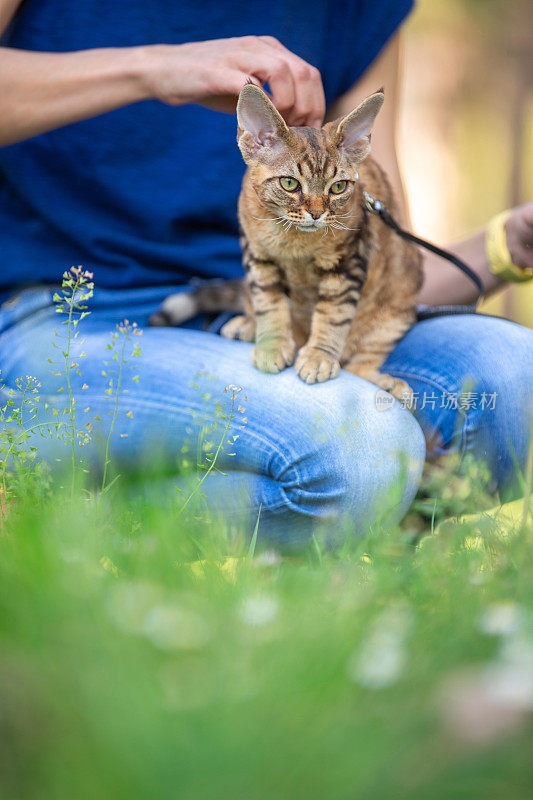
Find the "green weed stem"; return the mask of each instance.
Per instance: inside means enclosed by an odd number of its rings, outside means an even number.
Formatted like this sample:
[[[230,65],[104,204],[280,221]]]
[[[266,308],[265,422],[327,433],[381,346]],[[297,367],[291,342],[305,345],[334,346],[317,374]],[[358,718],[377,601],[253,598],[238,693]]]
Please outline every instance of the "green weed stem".
[[[79,284],[79,277],[78,277],[69,298],[69,312],[67,326],[67,343],[65,360],[66,362],[66,376],[69,400],[69,410],[71,441],[72,476],[71,487],[71,493],[74,497],[75,486],[76,470],[75,443],[75,419],[74,400],[71,383],[70,374],[70,363],[69,365],[70,355],[72,318],[74,307],[76,290]]]
[[[110,442],[118,413],[120,391],[124,364],[125,347],[129,337],[124,332],[120,360],[119,371],[115,394],[115,403],[110,427],[106,442],[103,474],[101,488],[101,493],[104,491],[106,483],[108,467],[110,462],[109,453]]]
[[[189,495],[181,507],[178,512],[178,517],[182,514],[189,504],[199,491],[201,487],[211,472],[215,467],[219,456],[230,430],[232,422],[235,416],[234,412],[236,399],[236,390],[232,388],[232,398],[230,411],[228,417],[220,442],[208,468],[193,490]]]

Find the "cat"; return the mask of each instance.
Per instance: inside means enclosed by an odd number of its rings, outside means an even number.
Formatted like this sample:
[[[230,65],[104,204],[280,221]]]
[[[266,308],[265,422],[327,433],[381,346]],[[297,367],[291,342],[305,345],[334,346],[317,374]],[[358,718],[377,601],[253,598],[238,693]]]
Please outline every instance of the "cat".
[[[240,92],[237,109],[239,147],[247,167],[239,200],[239,216],[245,280],[202,285],[193,292],[169,296],[151,324],[177,324],[197,313],[229,309],[244,311],[226,324],[220,332],[226,337],[253,342],[252,363],[263,372],[276,373],[293,364],[300,378],[310,384],[335,378],[342,367],[402,399],[411,397],[411,389],[404,381],[379,371],[395,344],[415,322],[417,296],[422,284],[421,256],[413,245],[404,241],[366,210],[363,190],[382,201],[395,217],[399,213],[384,171],[370,156],[372,127],[385,98],[382,90],[371,95],[349,114],[320,128],[288,127],[264,91],[251,83]]]

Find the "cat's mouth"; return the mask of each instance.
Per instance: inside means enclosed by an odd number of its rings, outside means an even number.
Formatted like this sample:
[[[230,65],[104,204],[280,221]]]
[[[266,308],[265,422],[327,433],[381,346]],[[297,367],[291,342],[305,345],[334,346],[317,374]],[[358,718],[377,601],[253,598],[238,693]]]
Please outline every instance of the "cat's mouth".
[[[294,223],[296,228],[302,231],[310,232],[316,230],[323,229],[326,225],[326,221],[320,220],[304,221]]]

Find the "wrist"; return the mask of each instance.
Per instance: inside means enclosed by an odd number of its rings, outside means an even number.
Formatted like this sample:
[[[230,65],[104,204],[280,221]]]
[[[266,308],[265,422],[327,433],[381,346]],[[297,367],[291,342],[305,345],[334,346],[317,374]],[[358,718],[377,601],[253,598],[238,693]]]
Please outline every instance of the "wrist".
[[[136,74],[139,87],[144,99],[155,99],[174,105],[178,105],[193,101],[194,97],[189,97],[186,90],[186,68],[183,63],[188,45],[172,45],[158,44],[139,47],[136,59]]]
[[[150,68],[151,57],[148,51],[151,47],[120,47],[116,48],[97,48],[75,53],[61,54],[61,58],[70,58],[72,74],[79,75],[79,82],[78,91],[86,85],[92,87],[97,86],[103,104],[107,105],[108,100],[114,104],[110,108],[132,103],[150,98],[149,89],[146,78]]]
[[[492,218],[487,225],[486,234],[486,253],[490,271],[500,280],[506,282],[524,282],[533,279],[533,269],[518,266],[513,257],[511,247],[509,243],[509,225],[511,221],[511,211],[505,211]]]
[[[161,71],[161,66],[164,59],[164,50],[167,48],[163,45],[146,45],[132,48],[135,52],[132,55],[132,66],[135,82],[141,99],[160,99],[156,89],[158,82],[158,76]]]

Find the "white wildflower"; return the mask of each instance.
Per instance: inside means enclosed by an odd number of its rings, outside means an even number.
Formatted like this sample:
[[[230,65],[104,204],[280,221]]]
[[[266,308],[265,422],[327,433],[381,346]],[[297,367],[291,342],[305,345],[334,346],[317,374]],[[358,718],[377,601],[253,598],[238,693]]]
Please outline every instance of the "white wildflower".
[[[151,609],[144,619],[140,631],[151,641],[153,645],[162,650],[191,650],[198,649],[206,644],[210,636],[209,628],[201,616],[191,609],[184,608],[175,603],[168,602],[157,605]]]
[[[254,559],[254,565],[262,567],[264,566],[266,567],[275,566],[281,562],[281,558],[279,554],[275,551],[264,551],[257,555]]]
[[[503,636],[515,633],[522,627],[523,621],[523,609],[518,605],[511,601],[503,602],[493,603],[486,608],[480,620],[479,627],[486,634]]]
[[[279,605],[277,599],[271,596],[264,594],[256,594],[246,598],[241,605],[239,614],[243,622],[251,626],[260,626],[265,625],[273,621],[277,615],[279,610]]]
[[[348,675],[354,681],[372,689],[379,689],[387,687],[397,681],[403,673],[407,662],[407,655],[406,638],[412,623],[412,612],[408,607],[400,606],[394,606],[380,613],[372,624],[368,637],[353,653],[348,664]]]
[[[533,644],[522,634],[510,633],[503,638],[499,654],[492,661],[481,668],[460,673],[445,682],[441,698],[442,713],[446,724],[453,736],[474,744],[491,742],[514,731],[523,725],[533,710]]]
[[[108,606],[111,618],[117,626],[130,633],[138,633],[147,614],[161,598],[161,591],[157,586],[147,582],[137,581],[118,584],[111,595]]]

